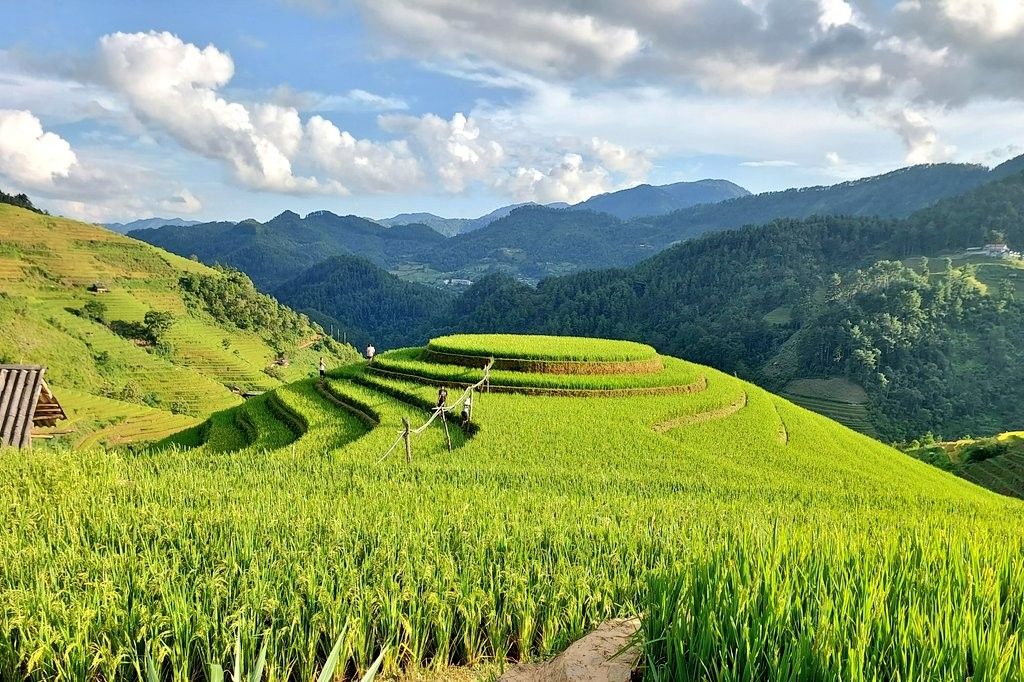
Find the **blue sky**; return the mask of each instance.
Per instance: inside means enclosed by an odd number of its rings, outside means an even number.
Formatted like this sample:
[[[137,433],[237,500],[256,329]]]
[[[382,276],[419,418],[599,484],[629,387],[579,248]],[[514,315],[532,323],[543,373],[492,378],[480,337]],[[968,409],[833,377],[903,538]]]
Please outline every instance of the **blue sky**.
[[[922,162],[958,161],[993,164],[1023,151],[1024,125],[1019,99],[1024,91],[1024,7],[1018,0],[936,0],[930,3],[859,0],[668,0],[651,3],[522,1],[513,6],[497,0],[265,0],[253,2],[8,2],[0,29],[0,188],[27,192],[50,210],[100,222],[169,214],[198,219],[267,218],[287,209],[303,213],[320,209],[379,217],[412,210],[471,217],[512,201],[578,201],[596,193],[648,182],[727,178],[756,191],[838,182]]]

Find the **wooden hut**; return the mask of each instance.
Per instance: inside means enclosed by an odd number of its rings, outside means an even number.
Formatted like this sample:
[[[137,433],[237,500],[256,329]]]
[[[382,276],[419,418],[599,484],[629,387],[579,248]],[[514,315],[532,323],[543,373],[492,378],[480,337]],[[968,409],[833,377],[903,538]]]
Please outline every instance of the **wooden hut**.
[[[0,446],[11,446],[21,448],[30,447],[34,428],[55,426],[58,421],[67,418],[63,409],[44,379],[45,367],[34,365],[0,365]]]

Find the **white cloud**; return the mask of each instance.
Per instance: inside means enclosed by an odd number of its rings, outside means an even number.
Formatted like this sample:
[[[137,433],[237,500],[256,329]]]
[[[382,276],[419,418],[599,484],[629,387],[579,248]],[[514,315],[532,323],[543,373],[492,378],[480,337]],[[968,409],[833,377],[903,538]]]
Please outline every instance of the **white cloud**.
[[[69,143],[54,132],[45,132],[40,121],[30,111],[0,109],[0,173],[22,188],[35,188],[52,186],[56,179],[67,177],[77,162],[77,158]]]
[[[349,186],[375,191],[397,191],[411,189],[420,183],[423,179],[419,162],[411,153],[406,143],[402,141],[382,144],[354,138],[350,133],[341,130],[330,121],[320,116],[313,116],[306,124],[306,150],[312,163],[325,170],[333,177],[345,179],[345,184],[337,187],[337,194],[347,194]]]
[[[484,138],[477,122],[461,113],[456,113],[449,121],[430,113],[421,117],[403,116],[387,116],[379,118],[381,125],[385,130],[406,135],[430,160],[442,186],[449,192],[456,193],[464,191],[470,182],[488,179],[504,158],[504,150],[498,142]]]
[[[176,215],[198,213],[202,208],[202,202],[197,198],[187,189],[183,189],[175,194],[163,200],[158,203],[159,208],[170,212]]]
[[[635,56],[642,49],[642,41],[637,30],[596,14],[552,7],[545,3],[528,1],[511,5],[501,0],[478,0],[468,3],[461,0],[395,0],[388,2],[365,0],[362,5],[370,22],[386,30],[394,48],[454,58],[470,56],[496,60],[523,69],[554,75],[583,71],[609,73]]]
[[[749,161],[741,162],[739,165],[743,167],[760,168],[778,168],[795,167],[799,165],[795,162],[786,160],[760,160],[758,161]]]
[[[645,178],[651,169],[652,165],[648,152],[630,149],[594,136],[591,140],[591,148],[594,154],[608,170],[625,175],[628,180],[641,180]]]
[[[297,109],[304,112],[370,112],[403,111],[409,108],[409,104],[400,97],[382,95],[358,88],[352,89],[343,94],[328,94],[316,91],[297,91],[287,86],[278,86],[270,91],[269,96],[276,104]]]
[[[930,120],[924,114],[909,108],[904,108],[883,114],[886,121],[903,141],[907,150],[906,163],[913,165],[946,161],[953,157],[956,151],[954,146],[943,144]]]
[[[296,108],[261,102],[249,105],[226,100],[218,91],[232,79],[235,65],[229,55],[210,45],[202,49],[166,32],[108,34],[100,40],[99,59],[107,82],[124,95],[141,118],[165,131],[186,148],[207,157],[227,162],[237,180],[248,187],[284,193],[318,193],[347,194],[354,190],[369,192],[392,191],[410,176],[410,169],[416,164],[402,144],[383,144],[366,140],[357,140],[322,117],[314,116],[304,128]],[[309,169],[308,175],[296,171],[296,167]]]
[[[942,0],[940,4],[949,18],[956,24],[979,32],[991,38],[1004,38],[1019,34],[1024,30],[1024,4],[1016,0]]]
[[[600,165],[586,165],[582,156],[571,153],[565,155],[559,163],[544,171],[533,168],[519,167],[502,185],[520,201],[534,201],[540,203],[566,202],[571,204],[586,200],[592,196],[608,191],[612,186],[610,173]]]

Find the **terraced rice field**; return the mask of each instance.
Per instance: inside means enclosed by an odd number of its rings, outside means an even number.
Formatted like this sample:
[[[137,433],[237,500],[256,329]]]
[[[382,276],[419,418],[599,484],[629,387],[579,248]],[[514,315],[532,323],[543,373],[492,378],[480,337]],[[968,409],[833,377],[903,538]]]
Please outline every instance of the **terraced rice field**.
[[[73,419],[55,430],[75,429],[75,434],[65,439],[87,444],[102,442],[116,444],[161,438],[211,414],[239,404],[241,399],[234,391],[266,390],[314,373],[319,354],[309,348],[293,348],[297,342],[262,338],[257,331],[240,328],[229,320],[216,320],[201,307],[187,303],[178,281],[188,272],[215,278],[218,274],[204,266],[97,227],[0,204],[0,362],[46,365],[48,382],[60,400],[66,392],[74,404],[83,393],[97,399],[88,418]],[[175,320],[162,342],[155,347],[118,335],[118,322],[141,323],[148,311],[171,312]],[[276,353],[272,346],[284,345],[293,365],[274,370],[276,378],[266,373]],[[101,302],[104,307],[99,323],[80,314],[85,304]],[[109,291],[100,294],[87,291],[92,283],[102,283]],[[297,334],[314,337],[316,331],[311,327]]]
[[[805,408],[826,416],[852,429],[873,437],[877,437],[877,432],[871,423],[867,410],[867,396],[862,388],[843,379],[801,379],[790,382],[780,395]]]
[[[642,616],[642,675],[649,679],[776,680],[1007,680],[1024,678],[1024,531],[1024,504],[992,494],[751,385],[706,367],[683,363],[682,368],[703,378],[700,390],[672,395],[576,397],[477,392],[468,429],[449,422],[450,450],[441,419],[411,438],[411,463],[405,460],[402,419],[423,425],[437,396],[436,385],[376,373],[361,363],[334,370],[323,385],[307,378],[215,415],[206,423],[132,456],[100,451],[0,453],[0,508],[14,510],[0,532],[0,632],[0,672],[23,671],[45,679],[110,679],[131,675],[147,653],[165,679],[209,679],[209,664],[230,664],[238,637],[245,653],[267,646],[268,679],[313,679],[336,641],[344,674],[358,676],[381,654],[386,676],[426,668],[442,679],[487,663],[548,658],[611,616]],[[459,393],[453,390],[448,401],[457,420]]]

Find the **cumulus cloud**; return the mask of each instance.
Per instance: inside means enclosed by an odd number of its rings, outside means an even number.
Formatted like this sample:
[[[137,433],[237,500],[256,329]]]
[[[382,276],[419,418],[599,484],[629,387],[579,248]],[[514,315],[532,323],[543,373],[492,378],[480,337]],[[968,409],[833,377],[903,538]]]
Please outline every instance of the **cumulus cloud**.
[[[419,162],[411,153],[406,142],[400,141],[384,144],[354,138],[350,133],[341,130],[330,121],[320,116],[313,116],[306,125],[307,151],[311,160],[329,173],[332,177],[345,178],[348,184],[375,191],[393,191],[412,188],[422,180],[422,173]],[[339,189],[339,193],[346,193],[345,189]]]
[[[353,190],[372,192],[392,190],[397,184],[416,176],[416,161],[402,144],[384,144],[354,138],[322,117],[314,116],[304,126],[296,108],[263,101],[248,105],[226,99],[219,92],[234,76],[234,64],[230,56],[211,45],[201,48],[166,32],[108,34],[100,40],[99,59],[105,79],[126,97],[141,119],[158,126],[186,148],[207,157],[227,162],[238,182],[250,187],[284,193],[323,193],[346,194]],[[310,173],[297,172],[296,167],[308,168]]]
[[[66,178],[79,160],[68,142],[55,133],[45,132],[39,119],[29,111],[0,109],[0,174],[22,187],[35,188],[52,186],[56,179]]]
[[[385,130],[407,136],[430,160],[442,186],[447,192],[457,193],[463,191],[470,182],[487,180],[503,160],[505,152],[499,142],[484,137],[477,122],[462,113],[456,113],[449,121],[430,113],[421,117],[403,116],[381,116],[380,123]]]
[[[556,202],[577,203],[598,194],[608,191],[612,186],[610,173],[598,164],[587,165],[580,154],[570,153],[564,156],[559,163],[546,170],[520,167],[506,180],[502,183],[502,187],[510,192],[520,201],[534,201],[540,203],[551,203]]]

